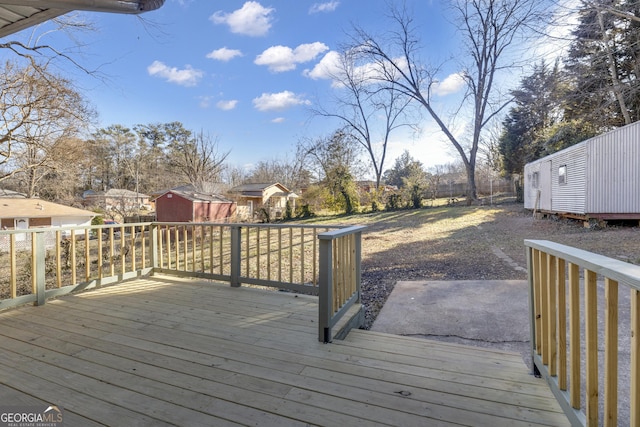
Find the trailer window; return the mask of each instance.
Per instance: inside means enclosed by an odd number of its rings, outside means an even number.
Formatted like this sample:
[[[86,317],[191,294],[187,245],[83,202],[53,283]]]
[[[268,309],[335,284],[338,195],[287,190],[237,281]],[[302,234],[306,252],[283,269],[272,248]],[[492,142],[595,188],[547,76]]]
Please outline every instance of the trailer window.
[[[532,188],[538,188],[538,172],[533,172],[531,182]]]
[[[566,165],[563,165],[559,167],[558,172],[558,182],[561,186],[562,185],[567,183],[567,169]]]

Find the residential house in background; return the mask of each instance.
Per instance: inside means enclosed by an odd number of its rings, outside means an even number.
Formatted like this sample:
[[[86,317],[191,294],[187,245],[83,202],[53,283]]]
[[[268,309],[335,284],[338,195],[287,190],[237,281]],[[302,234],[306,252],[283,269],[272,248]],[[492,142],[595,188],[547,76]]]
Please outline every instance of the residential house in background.
[[[84,206],[96,206],[108,211],[114,211],[122,215],[127,214],[141,210],[151,210],[150,197],[151,196],[137,192],[124,189],[110,189],[105,192],[96,192],[92,190],[85,191],[82,196]]]
[[[295,201],[299,196],[280,183],[270,183],[244,184],[230,189],[230,194],[235,198],[238,206],[238,216],[242,218],[250,220],[266,214],[272,219],[282,218],[285,212],[287,203],[289,201],[292,211],[295,211]]]
[[[80,226],[90,225],[93,218],[99,214],[93,212],[38,199],[14,197],[1,197],[0,202],[0,228],[4,230],[13,230],[37,228]],[[15,236],[19,249],[27,249],[30,242],[25,233],[20,233]],[[0,251],[9,249],[9,236],[5,235],[0,241]],[[49,248],[55,241],[55,233],[51,232],[46,236],[45,243]]]
[[[4,229],[23,229],[39,227],[57,227],[90,225],[92,220],[97,214],[93,212],[38,199],[34,199],[13,197],[2,197],[0,200],[0,226]]]
[[[232,218],[235,218],[236,210],[236,203],[217,194],[208,194],[196,191],[193,186],[183,186],[167,191],[155,199],[156,219],[160,222],[217,222],[228,221]]]

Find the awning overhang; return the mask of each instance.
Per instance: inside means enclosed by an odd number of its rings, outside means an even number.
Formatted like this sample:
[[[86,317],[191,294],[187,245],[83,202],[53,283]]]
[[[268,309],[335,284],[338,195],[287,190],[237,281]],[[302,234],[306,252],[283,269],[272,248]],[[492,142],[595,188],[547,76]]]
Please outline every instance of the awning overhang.
[[[75,10],[131,14],[138,14],[158,9],[164,4],[165,0],[0,0],[0,37],[4,37]]]

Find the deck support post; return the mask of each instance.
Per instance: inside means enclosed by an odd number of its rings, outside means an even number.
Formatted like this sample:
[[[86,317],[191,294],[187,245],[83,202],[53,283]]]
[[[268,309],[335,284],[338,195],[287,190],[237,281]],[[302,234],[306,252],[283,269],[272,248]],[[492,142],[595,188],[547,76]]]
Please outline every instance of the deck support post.
[[[536,316],[534,299],[535,297],[533,270],[533,248],[526,247],[526,256],[528,277],[529,293],[530,338],[531,363],[532,369],[532,374],[537,377],[539,377],[540,373],[535,363],[536,347],[536,334],[535,330],[536,322]]]
[[[34,232],[31,237],[34,239],[32,246],[34,252],[32,255],[35,260],[34,264],[35,268],[32,272],[35,278],[35,288],[37,300],[36,300],[35,305],[44,305],[46,298],[46,289],[45,276],[46,272],[45,265],[46,252],[45,245],[45,236],[44,232]]]
[[[333,309],[333,268],[332,264],[333,254],[333,241],[321,239],[319,241],[319,341],[326,343],[331,342],[331,320]]]
[[[230,250],[231,254],[230,277],[230,283],[232,287],[240,287],[241,259],[241,235],[242,227],[238,225],[233,225],[230,230],[231,234],[231,246]]]

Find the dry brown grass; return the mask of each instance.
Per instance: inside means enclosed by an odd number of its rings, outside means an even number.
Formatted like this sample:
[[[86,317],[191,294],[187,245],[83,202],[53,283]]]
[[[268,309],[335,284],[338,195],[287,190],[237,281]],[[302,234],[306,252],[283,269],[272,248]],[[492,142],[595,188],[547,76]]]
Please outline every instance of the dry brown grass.
[[[526,279],[525,239],[549,240],[640,265],[640,227],[610,227],[603,229],[587,229],[578,221],[550,219],[537,220],[519,204],[506,203],[497,206],[441,207],[378,213],[337,218],[316,218],[315,223],[359,224],[369,226],[363,237],[363,298],[367,311],[367,325],[371,324],[396,282],[406,280],[486,280]]]

